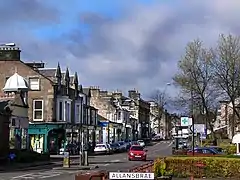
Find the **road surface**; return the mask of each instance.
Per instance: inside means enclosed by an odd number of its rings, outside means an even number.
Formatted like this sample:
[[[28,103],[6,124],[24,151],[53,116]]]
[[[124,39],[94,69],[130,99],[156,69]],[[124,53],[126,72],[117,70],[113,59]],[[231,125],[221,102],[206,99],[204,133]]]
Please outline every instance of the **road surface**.
[[[15,172],[6,172],[0,173],[0,180],[20,180],[29,179],[27,180],[35,179],[58,180],[74,180],[74,178],[75,174],[79,172],[79,170],[63,170],[52,169],[51,167],[47,166],[45,167],[39,167],[39,169],[37,169],[25,171],[24,170]],[[140,165],[146,162],[136,161],[128,161],[127,153],[121,153],[119,154],[94,156],[89,158],[89,164],[99,166],[98,170],[119,171],[127,171],[127,170],[139,165]],[[148,151],[147,153],[148,153],[147,161],[151,161],[160,156],[164,156],[171,155],[171,151],[172,143],[171,141],[163,141],[153,146],[147,147]],[[78,163],[78,159],[74,159],[74,163]]]

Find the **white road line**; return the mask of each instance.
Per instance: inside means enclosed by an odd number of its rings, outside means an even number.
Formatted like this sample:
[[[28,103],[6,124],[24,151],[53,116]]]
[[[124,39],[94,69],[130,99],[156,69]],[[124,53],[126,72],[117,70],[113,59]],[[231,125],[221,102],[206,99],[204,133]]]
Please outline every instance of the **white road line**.
[[[31,173],[27,174],[25,174],[18,176],[12,177],[12,179],[25,178],[23,177],[34,175]]]
[[[120,162],[120,160],[112,160],[109,162],[113,163],[116,162]]]
[[[41,179],[43,179],[53,177],[61,175],[59,174],[51,174],[53,175],[49,175],[38,177]]]

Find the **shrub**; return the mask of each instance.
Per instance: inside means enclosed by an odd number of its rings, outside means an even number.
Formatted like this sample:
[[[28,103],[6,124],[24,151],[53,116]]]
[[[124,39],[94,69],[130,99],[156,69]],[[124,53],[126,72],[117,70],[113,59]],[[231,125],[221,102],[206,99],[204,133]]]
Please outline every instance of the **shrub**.
[[[178,177],[185,177],[183,178],[189,177],[192,175],[197,178],[201,178],[204,177],[208,178],[217,177],[229,177],[240,178],[240,160],[239,158],[217,157],[169,157],[165,159],[166,165],[166,174],[172,173],[173,176]],[[156,176],[160,176],[159,172],[159,168],[160,164],[161,161],[157,160],[154,164],[154,171],[156,175]]]
[[[220,146],[226,154],[231,155],[231,154],[235,154],[236,152],[236,145],[232,144],[220,144]]]

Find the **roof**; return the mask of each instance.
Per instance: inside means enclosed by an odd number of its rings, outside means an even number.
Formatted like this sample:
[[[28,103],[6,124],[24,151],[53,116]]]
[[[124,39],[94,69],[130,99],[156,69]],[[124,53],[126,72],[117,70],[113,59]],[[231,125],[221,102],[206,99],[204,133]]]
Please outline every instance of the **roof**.
[[[39,73],[40,73],[45,76],[50,78],[54,77],[56,72],[56,68],[42,68],[44,69],[39,69]]]
[[[3,89],[3,91],[8,92],[12,92],[20,90],[28,91],[29,87],[28,86],[28,82],[21,76],[17,73],[15,73],[15,74],[8,78]]]

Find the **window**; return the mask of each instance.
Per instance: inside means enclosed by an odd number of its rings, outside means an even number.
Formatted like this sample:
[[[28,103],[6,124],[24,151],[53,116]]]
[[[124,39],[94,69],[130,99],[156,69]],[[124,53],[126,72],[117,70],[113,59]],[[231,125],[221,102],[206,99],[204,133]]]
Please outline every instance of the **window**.
[[[81,112],[80,107],[81,107],[78,103],[75,107],[75,113],[76,111],[75,116],[75,122],[79,123],[80,121],[80,110]]]
[[[87,113],[87,109],[88,108],[84,107],[83,114],[83,120],[82,124],[86,124]]]
[[[91,116],[90,125],[95,125],[95,109],[92,109],[91,112]]]
[[[65,102],[65,121],[67,122],[71,122],[71,116],[70,113],[71,115],[70,108],[70,103],[66,101]]]
[[[108,121],[111,120],[111,113],[107,113],[106,116],[106,117]]]
[[[63,104],[61,100],[59,103],[59,120],[61,120],[62,122],[63,118]]]
[[[43,119],[43,100],[33,100],[33,120],[38,121],[42,121]]]
[[[57,120],[60,121],[71,122],[71,101],[63,98],[64,99],[58,99],[57,102]]]
[[[29,78],[29,83],[31,91],[32,90],[40,90],[40,87],[39,78]]]
[[[87,124],[90,125],[91,117],[91,111],[89,106],[88,109],[88,119]]]
[[[118,112],[118,115],[117,120],[121,120],[121,112],[122,111]]]

